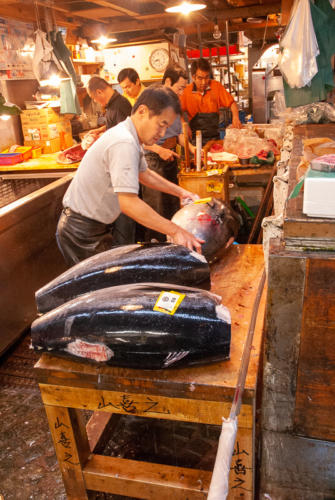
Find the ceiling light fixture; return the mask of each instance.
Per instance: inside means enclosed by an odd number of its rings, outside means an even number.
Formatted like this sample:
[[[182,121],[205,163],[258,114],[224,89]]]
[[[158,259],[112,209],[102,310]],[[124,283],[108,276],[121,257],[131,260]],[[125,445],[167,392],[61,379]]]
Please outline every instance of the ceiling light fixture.
[[[110,43],[115,42],[118,40],[115,38],[110,38],[103,36],[101,36],[97,39],[91,40],[92,43],[97,43],[100,47],[104,47],[108,45]]]
[[[219,28],[218,22],[216,17],[214,20],[214,26],[213,37],[215,40],[219,40],[220,39],[222,34]]]
[[[192,12],[200,10],[206,8],[206,4],[200,3],[195,3],[184,1],[180,4],[172,7],[166,8],[165,11],[171,13],[180,13],[184,15],[187,15]]]

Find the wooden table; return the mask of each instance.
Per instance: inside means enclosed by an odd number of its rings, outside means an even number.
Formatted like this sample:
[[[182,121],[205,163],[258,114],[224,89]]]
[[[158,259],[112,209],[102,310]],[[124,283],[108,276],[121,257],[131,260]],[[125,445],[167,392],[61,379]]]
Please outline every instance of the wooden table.
[[[227,252],[226,256],[213,266],[211,275],[212,281],[212,291],[222,296],[222,301],[231,311],[232,325],[231,358],[227,361],[189,368],[151,371],[92,365],[43,354],[35,368],[68,498],[73,499],[87,499],[87,490],[101,491],[145,499],[197,500],[206,498],[212,472],[136,461],[93,454],[80,410],[94,410],[94,416],[107,417],[114,413],[146,417],[220,425],[223,417],[228,417],[236,384],[254,300],[263,269],[263,254],[261,245],[233,245]],[[265,303],[265,294],[263,294],[256,326],[250,362],[239,420],[239,426],[231,470],[229,499],[253,499],[255,447],[255,430],[256,390]]]
[[[33,178],[52,177],[56,178],[64,176],[71,172],[75,171],[78,168],[79,162],[71,164],[65,165],[57,163],[56,158],[58,153],[52,153],[48,154],[42,154],[40,157],[28,160],[24,162],[13,165],[0,165],[0,178],[5,179]]]

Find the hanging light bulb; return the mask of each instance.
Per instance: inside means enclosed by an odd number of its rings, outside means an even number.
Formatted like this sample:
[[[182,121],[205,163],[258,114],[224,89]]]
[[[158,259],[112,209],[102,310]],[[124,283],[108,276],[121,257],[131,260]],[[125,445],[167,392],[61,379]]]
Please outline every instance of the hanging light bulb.
[[[166,12],[173,13],[180,13],[184,15],[187,15],[192,12],[200,10],[206,8],[206,4],[200,3],[195,3],[184,1],[181,4],[167,8],[165,10]]]
[[[215,40],[219,40],[220,39],[222,34],[220,30],[217,22],[217,18],[215,18],[214,21],[214,26],[213,37]]]
[[[105,47],[110,43],[117,41],[117,39],[115,38],[110,38],[103,36],[101,36],[97,39],[91,40],[92,43],[96,43],[100,46],[99,47],[103,48]]]

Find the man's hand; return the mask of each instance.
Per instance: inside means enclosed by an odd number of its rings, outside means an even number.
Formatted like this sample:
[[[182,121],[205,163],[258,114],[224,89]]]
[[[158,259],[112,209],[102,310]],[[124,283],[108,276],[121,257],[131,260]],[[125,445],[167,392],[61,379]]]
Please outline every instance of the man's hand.
[[[166,235],[168,239],[168,241],[185,246],[192,250],[194,249],[201,254],[201,245],[203,241],[197,238],[190,233],[171,221],[161,216],[135,194],[129,193],[118,193],[118,198],[121,211],[142,225]]]
[[[202,253],[201,249],[201,245],[204,241],[196,237],[184,229],[177,225],[173,225],[176,226],[171,234],[167,235],[167,240],[173,243],[185,246],[191,250],[195,249],[198,253]]]
[[[157,153],[163,161],[173,161],[175,157],[176,158],[179,158],[179,155],[175,152],[172,150],[167,149],[163,147],[160,147],[157,151]]]
[[[232,116],[232,127],[234,128],[238,128],[238,129],[242,128],[242,125],[239,119],[239,110],[237,105],[235,101],[231,104],[230,110],[231,108]]]
[[[233,115],[232,122],[232,127],[235,128],[241,129],[242,127],[243,126],[238,117],[234,116]]]
[[[191,202],[193,202],[201,198],[196,194],[181,188],[181,192],[179,196],[181,205],[183,206]]]

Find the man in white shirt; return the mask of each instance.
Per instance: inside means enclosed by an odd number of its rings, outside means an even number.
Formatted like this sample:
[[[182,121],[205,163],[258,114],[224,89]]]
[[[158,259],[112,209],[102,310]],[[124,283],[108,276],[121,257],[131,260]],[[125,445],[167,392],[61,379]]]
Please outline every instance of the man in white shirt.
[[[154,189],[176,196],[182,201],[189,198],[196,200],[196,195],[170,182],[148,168],[144,156],[142,144],[152,145],[165,135],[167,129],[180,113],[180,105],[178,97],[171,89],[161,86],[151,86],[143,92],[135,104],[131,116],[106,132],[93,144],[84,157],[63,199],[64,208],[58,224],[56,236],[58,244],[68,265],[72,265],[95,254],[108,249],[113,245],[113,223],[121,212],[127,215],[146,227],[165,234],[170,241],[200,251],[202,241],[175,224],[161,216],[142,200],[138,197],[139,183]]]

